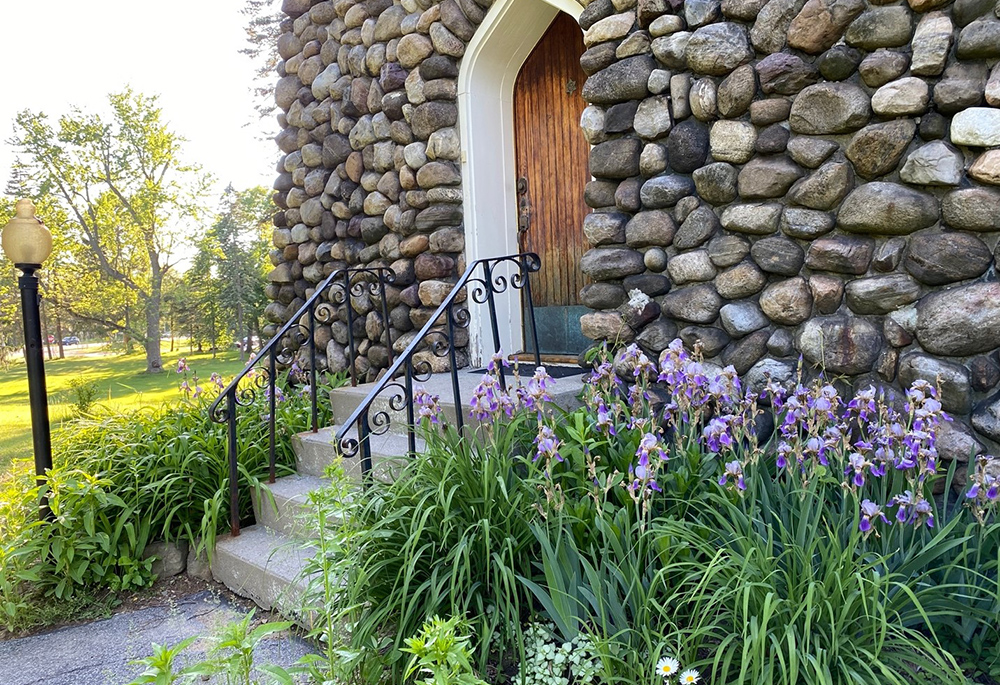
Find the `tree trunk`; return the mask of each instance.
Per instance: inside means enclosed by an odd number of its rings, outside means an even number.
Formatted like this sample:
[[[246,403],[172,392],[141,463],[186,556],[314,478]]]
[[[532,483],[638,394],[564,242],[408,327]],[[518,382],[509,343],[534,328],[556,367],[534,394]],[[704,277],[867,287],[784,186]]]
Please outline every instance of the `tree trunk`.
[[[239,344],[241,362],[245,360],[245,355],[248,351],[251,340],[249,334],[244,342],[238,339],[243,333],[244,329],[243,322],[243,314],[242,303],[238,303],[236,315],[237,316],[236,327],[235,326],[237,340]]]
[[[150,292],[150,296],[145,303],[146,333],[145,348],[147,368],[145,373],[159,373],[163,371],[161,353],[161,334],[160,330],[162,298],[162,274],[157,259],[152,258],[152,274]]]
[[[47,323],[46,310],[47,308],[44,300],[39,308],[40,314],[40,323],[48,355],[48,359],[50,362],[53,358],[51,340],[50,342]]]
[[[56,307],[55,315],[56,319],[56,337],[59,353],[59,359],[65,359],[63,340],[63,333],[61,323],[61,315],[58,307]]]
[[[170,337],[170,353],[173,353],[175,350],[175,335],[174,331],[175,321],[174,310],[171,306],[169,317]]]
[[[131,353],[132,341],[130,332],[131,328],[131,316],[130,307],[126,305],[125,312],[125,325],[123,333],[124,341],[123,339],[125,355]]]

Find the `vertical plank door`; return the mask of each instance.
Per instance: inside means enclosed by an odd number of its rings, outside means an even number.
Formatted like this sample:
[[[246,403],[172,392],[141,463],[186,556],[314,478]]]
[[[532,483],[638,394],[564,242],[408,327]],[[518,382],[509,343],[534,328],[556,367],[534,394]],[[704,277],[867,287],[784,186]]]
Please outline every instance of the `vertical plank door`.
[[[521,249],[538,253],[542,264],[541,272],[532,278],[532,294],[539,326],[539,341],[542,352],[552,354],[577,354],[588,343],[579,332],[579,316],[587,310],[579,305],[579,292],[586,282],[579,268],[579,260],[588,247],[581,228],[589,210],[584,200],[585,185],[590,179],[588,167],[589,147],[578,124],[586,104],[580,94],[586,76],[578,62],[584,50],[582,30],[570,15],[559,13],[523,65],[515,84],[514,100],[515,144],[518,180],[518,211]]]

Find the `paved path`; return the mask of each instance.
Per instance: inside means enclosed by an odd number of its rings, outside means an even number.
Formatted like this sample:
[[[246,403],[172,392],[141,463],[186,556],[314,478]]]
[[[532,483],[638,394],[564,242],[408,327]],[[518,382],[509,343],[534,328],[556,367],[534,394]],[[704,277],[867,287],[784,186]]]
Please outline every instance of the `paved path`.
[[[235,605],[226,597],[212,590],[202,590],[166,605],[119,613],[106,620],[58,629],[50,632],[7,641],[0,641],[0,685],[126,685],[141,671],[140,667],[129,665],[129,661],[151,655],[151,643],[173,645],[188,637],[209,635],[222,625],[245,617],[245,610]],[[311,650],[310,645],[295,635],[278,635],[261,643],[256,662],[288,666]],[[204,651],[209,645],[202,640],[190,646],[189,651]]]

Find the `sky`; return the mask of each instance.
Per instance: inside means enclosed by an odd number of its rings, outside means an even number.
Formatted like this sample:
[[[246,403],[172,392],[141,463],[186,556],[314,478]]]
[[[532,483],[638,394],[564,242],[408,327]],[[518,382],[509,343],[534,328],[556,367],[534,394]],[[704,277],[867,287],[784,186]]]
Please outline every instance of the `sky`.
[[[12,136],[14,116],[22,109],[45,112],[54,121],[73,106],[95,112],[103,111],[107,94],[128,86],[147,95],[159,94],[159,104],[173,131],[187,140],[182,149],[183,160],[198,163],[216,178],[215,197],[230,183],[239,190],[259,184],[269,187],[276,175],[277,148],[269,138],[278,130],[274,119],[259,120],[250,89],[255,75],[252,60],[238,52],[245,44],[245,17],[239,13],[244,0],[46,0],[42,3],[0,0],[0,63],[4,67],[0,82],[0,169],[0,190],[9,176],[15,152],[5,141]]]

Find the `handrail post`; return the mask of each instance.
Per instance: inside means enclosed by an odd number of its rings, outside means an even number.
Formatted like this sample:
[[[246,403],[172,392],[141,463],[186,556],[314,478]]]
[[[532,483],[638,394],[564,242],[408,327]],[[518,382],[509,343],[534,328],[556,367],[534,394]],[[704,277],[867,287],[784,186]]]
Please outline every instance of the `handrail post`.
[[[413,401],[413,368],[412,359],[407,358],[405,365],[405,383],[407,423],[407,434],[408,450],[410,457],[415,456],[416,452],[415,439],[415,421]]]
[[[384,333],[386,340],[388,359],[388,363],[390,367],[394,362],[393,345],[389,315],[388,301],[387,301],[384,276],[386,276],[384,267],[378,270],[378,282],[382,307]]]
[[[269,382],[269,396],[268,400],[269,406],[268,414],[269,434],[269,483],[273,484],[276,479],[276,421],[275,417],[276,405],[276,352],[272,347],[269,353],[268,384]]]
[[[518,261],[523,279],[523,296],[526,304],[532,337],[532,345],[534,352],[536,367],[542,366],[540,348],[538,340],[536,322],[531,288],[530,277],[531,271],[528,267],[528,256],[523,254]]]
[[[484,278],[486,285],[486,293],[489,316],[494,349],[494,354],[500,354],[501,348],[499,329],[497,318],[495,299],[493,288],[493,274],[489,260],[483,262]],[[499,371],[499,382],[502,390],[506,392],[506,378],[501,367]]]
[[[315,303],[309,310],[309,342],[308,340],[310,359],[310,397],[311,419],[311,429],[313,433],[318,433],[318,422],[317,383],[317,353],[315,339],[316,318]]]
[[[347,319],[348,339],[348,349],[347,358],[350,369],[351,382],[352,388],[358,385],[357,373],[355,361],[354,334],[354,316],[352,300],[352,285],[349,271],[345,271],[345,298]]]
[[[238,474],[237,410],[237,389],[234,385],[227,394],[228,451],[229,455],[229,483],[230,505],[230,517],[231,533],[234,537],[240,534]]]
[[[456,421],[460,434],[464,426],[464,422],[463,411],[457,365],[457,356],[455,346],[455,328],[453,302],[449,302],[446,311],[448,334],[448,355],[456,415]]]

